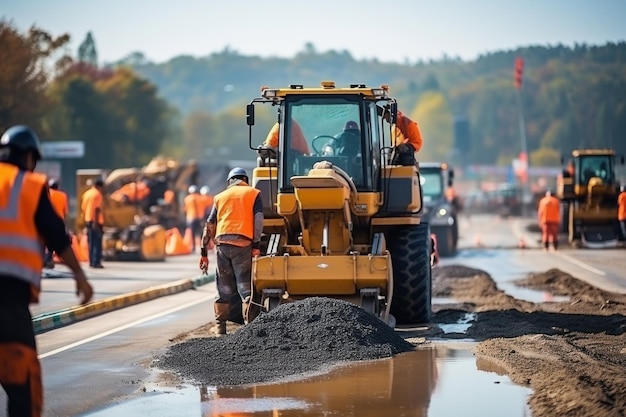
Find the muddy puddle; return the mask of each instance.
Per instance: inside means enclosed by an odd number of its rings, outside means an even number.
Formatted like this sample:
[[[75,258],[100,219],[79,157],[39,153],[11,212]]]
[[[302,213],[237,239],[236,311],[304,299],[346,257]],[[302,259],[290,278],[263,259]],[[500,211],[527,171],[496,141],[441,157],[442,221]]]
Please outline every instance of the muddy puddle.
[[[177,387],[167,387],[156,384],[147,385],[140,396],[85,415],[95,417],[129,415],[216,417],[221,416],[383,416],[425,416],[434,417],[456,415],[471,416],[531,416],[527,403],[531,390],[516,385],[490,363],[478,363],[471,351],[473,343],[463,343],[440,345],[436,343],[430,347],[398,355],[391,359],[354,363],[336,368],[328,373],[304,379],[266,385],[223,387],[185,385]]]

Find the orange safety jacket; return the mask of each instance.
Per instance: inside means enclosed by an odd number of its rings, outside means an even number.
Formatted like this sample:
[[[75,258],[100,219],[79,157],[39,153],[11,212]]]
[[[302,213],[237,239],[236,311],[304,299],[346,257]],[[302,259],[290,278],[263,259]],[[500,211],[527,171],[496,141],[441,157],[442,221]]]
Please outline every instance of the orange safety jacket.
[[[395,132],[396,136],[395,141],[395,145],[397,146],[404,143],[408,143],[412,145],[416,152],[420,151],[423,144],[423,141],[419,127],[417,123],[409,118],[402,112],[398,110],[397,115],[396,128]]]
[[[621,221],[626,221],[626,191],[619,193],[618,200],[618,220]]]
[[[111,194],[111,198],[119,202],[124,201],[124,197],[131,202],[136,202],[140,201],[149,196],[150,192],[148,185],[141,181],[137,181],[126,184],[119,189],[115,191]]]
[[[184,199],[184,208],[186,216],[186,221],[191,221],[199,219],[203,216],[201,199],[199,194],[188,194]]]
[[[27,282],[31,288],[31,302],[37,303],[41,286],[41,273],[43,266],[43,241],[36,228],[34,220],[41,194],[47,183],[46,175],[19,170],[16,166],[5,163],[0,163],[0,275],[8,275]]]
[[[69,209],[68,198],[66,193],[60,190],[54,189],[49,189],[50,193],[50,200],[53,207],[56,213],[63,219],[65,219],[69,213]]]
[[[299,124],[294,121],[293,120],[292,125],[291,139],[290,144],[291,148],[303,154],[307,155],[311,154],[303,132]],[[279,124],[275,123],[272,127],[268,134],[264,143],[264,145],[271,146],[277,148],[279,144]]]
[[[242,182],[230,187],[215,196],[215,203],[217,210],[217,223],[215,237],[218,238],[222,235],[240,235],[246,237],[252,241],[254,237],[254,204],[256,199],[260,192],[259,190]]]
[[[544,196],[540,201],[538,207],[538,219],[540,226],[548,223],[560,223],[560,201],[556,197],[552,196]]]
[[[95,222],[100,225],[104,225],[104,217],[102,209],[103,197],[101,193],[94,187],[93,187],[84,192],[82,197],[81,208],[83,215],[85,223],[91,222]],[[100,208],[97,220],[96,217],[96,209]]]
[[[208,217],[209,212],[212,208],[214,200],[213,196],[211,195],[202,195],[201,193],[200,197],[201,207],[201,215],[204,219],[207,215]]]

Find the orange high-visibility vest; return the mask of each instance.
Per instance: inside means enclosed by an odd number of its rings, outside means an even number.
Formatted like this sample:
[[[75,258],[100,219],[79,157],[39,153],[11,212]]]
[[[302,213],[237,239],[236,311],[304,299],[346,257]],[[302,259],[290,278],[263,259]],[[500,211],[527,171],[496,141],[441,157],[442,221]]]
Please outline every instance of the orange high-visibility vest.
[[[215,204],[217,208],[217,223],[215,235],[217,237],[224,235],[242,235],[252,240],[254,236],[254,202],[261,191],[242,182],[235,186],[231,186],[224,191],[215,196]]]
[[[420,151],[423,141],[419,127],[417,123],[409,118],[399,110],[397,113],[396,130],[395,129],[396,137],[395,145],[397,146],[403,143],[408,143],[412,145],[416,152]]]
[[[49,189],[50,193],[50,200],[53,207],[56,213],[63,219],[65,219],[69,213],[69,209],[68,198],[66,193],[60,190],[54,189]]]
[[[31,288],[31,302],[37,302],[41,285],[41,273],[43,266],[43,249],[42,240],[36,228],[34,219],[41,194],[47,183],[47,177],[42,174],[23,171],[10,164],[0,162],[0,275],[6,275],[14,277],[29,283]]]
[[[202,217],[208,216],[209,212],[212,208],[214,200],[213,196],[211,195],[202,195],[201,193],[200,197],[201,207],[201,211],[200,213]]]
[[[92,187],[83,194],[82,198],[81,207],[83,214],[85,223],[94,221],[98,224],[103,225],[104,223],[104,217],[102,209],[103,197],[101,193],[94,187]],[[100,212],[96,220],[96,209],[100,207]]]
[[[618,200],[618,220],[621,221],[626,221],[626,191],[619,193]]]
[[[183,201],[187,221],[192,221],[201,218],[203,213],[201,212],[202,206],[200,199],[200,194],[190,194],[185,197]]]
[[[550,223],[560,223],[560,201],[556,197],[552,196],[546,196],[540,200],[538,208],[538,219],[540,225]]]

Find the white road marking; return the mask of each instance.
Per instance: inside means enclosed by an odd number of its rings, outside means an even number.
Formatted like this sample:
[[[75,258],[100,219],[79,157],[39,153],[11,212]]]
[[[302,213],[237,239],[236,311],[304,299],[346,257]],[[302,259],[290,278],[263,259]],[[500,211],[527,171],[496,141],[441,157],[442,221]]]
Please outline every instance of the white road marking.
[[[40,360],[73,348],[113,334],[152,320],[184,309],[207,301],[207,297],[202,299],[196,300],[159,313],[127,324],[90,337],[56,349],[46,353],[41,354],[38,356]]]
[[[552,254],[570,262],[584,269],[597,275],[605,277],[606,273],[603,271],[591,266],[576,259],[572,257],[559,252],[552,252]]]

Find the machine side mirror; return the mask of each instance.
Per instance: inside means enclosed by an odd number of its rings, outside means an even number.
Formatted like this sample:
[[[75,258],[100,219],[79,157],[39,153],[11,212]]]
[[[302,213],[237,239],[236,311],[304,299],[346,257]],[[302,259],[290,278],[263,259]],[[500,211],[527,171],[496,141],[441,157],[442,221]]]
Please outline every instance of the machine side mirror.
[[[395,124],[397,121],[397,104],[396,102],[392,102],[391,104],[390,102],[390,116],[391,114],[390,124]]]
[[[248,104],[246,108],[246,121],[248,126],[253,126],[255,123],[255,109],[253,104]]]

